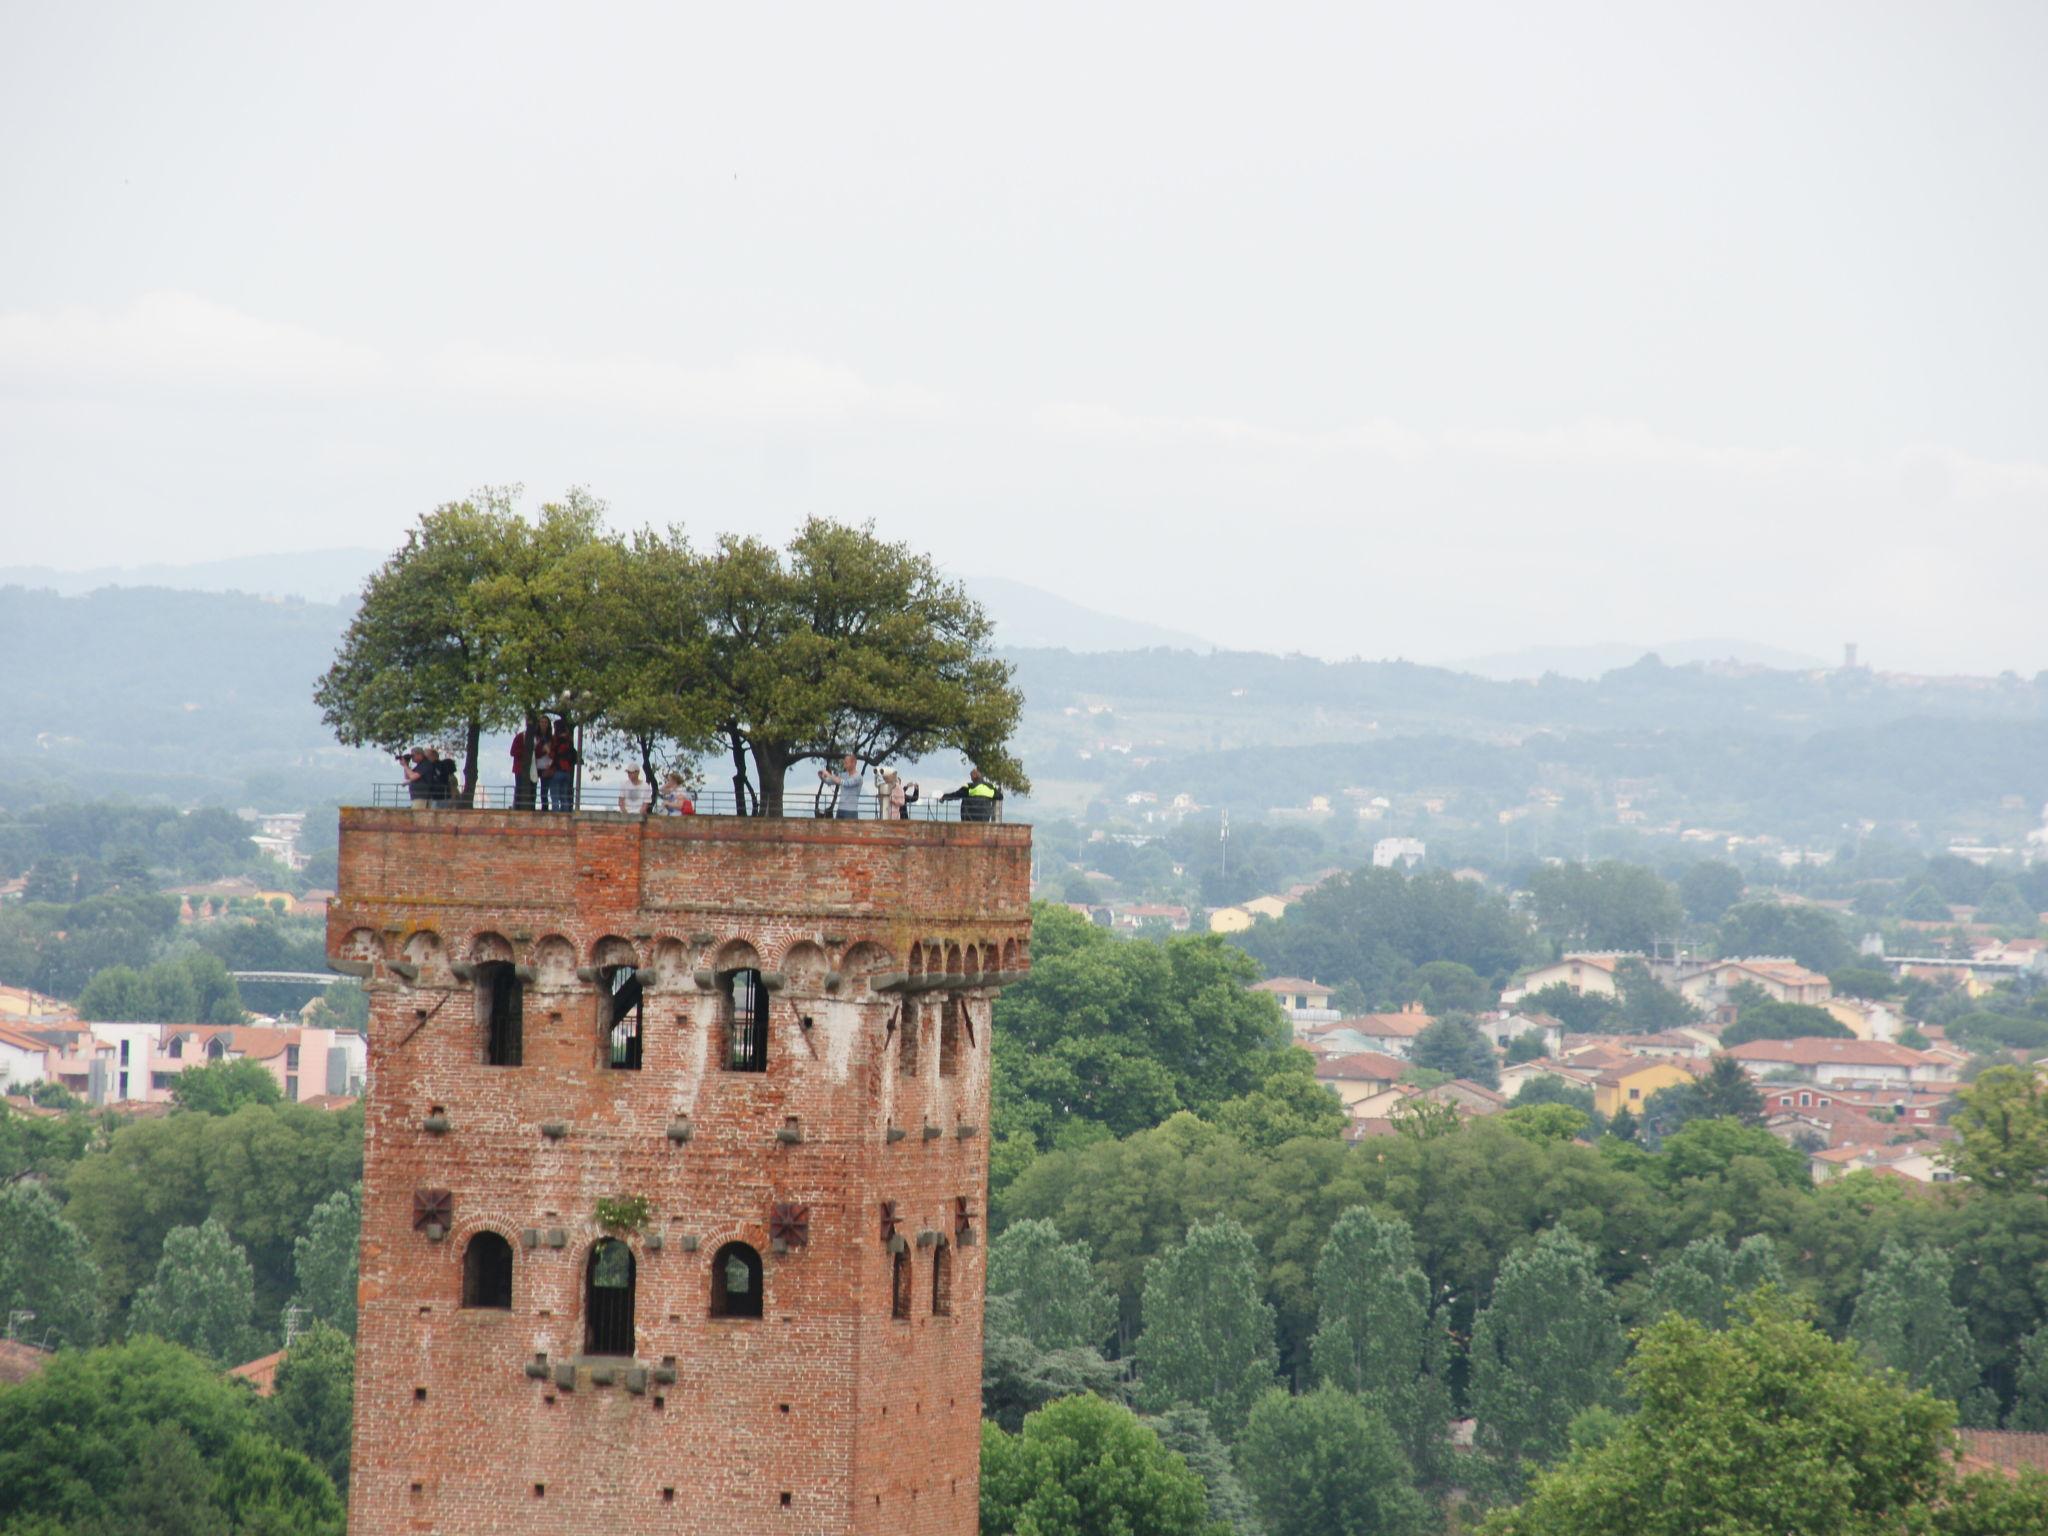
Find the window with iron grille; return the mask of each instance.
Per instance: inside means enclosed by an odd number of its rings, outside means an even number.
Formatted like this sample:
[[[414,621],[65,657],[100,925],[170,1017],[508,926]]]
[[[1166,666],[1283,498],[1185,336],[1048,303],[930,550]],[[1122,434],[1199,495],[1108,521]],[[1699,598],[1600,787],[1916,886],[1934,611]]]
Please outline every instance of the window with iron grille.
[[[618,1239],[604,1238],[592,1247],[587,1265],[585,1354],[591,1355],[632,1355],[634,1348],[635,1261],[629,1247]]]
[[[936,1316],[949,1316],[951,1312],[952,1286],[952,1261],[950,1244],[941,1238],[934,1250],[931,1313]]]
[[[912,1002],[904,1004],[899,1029],[899,1072],[905,1076],[915,1076],[919,1069],[920,1043],[922,1012],[919,1004]]]
[[[516,1066],[523,1064],[523,986],[510,962],[488,962],[477,966],[479,1013],[485,1024],[485,1065]]]
[[[957,997],[947,997],[941,1005],[939,1031],[939,1057],[938,1068],[940,1076],[951,1076],[957,1074],[959,1067],[961,1028],[960,1012],[962,1005]]]
[[[763,1314],[763,1281],[762,1262],[758,1252],[746,1243],[734,1242],[721,1246],[713,1256],[711,1271],[711,1316],[732,1318],[760,1318]]]
[[[762,985],[760,972],[753,969],[741,969],[725,973],[720,979],[727,1033],[726,1070],[764,1072],[767,1067],[768,1039],[768,994]]]
[[[476,1234],[465,1248],[462,1302],[464,1308],[489,1309],[508,1309],[512,1306],[513,1252],[509,1241],[499,1233],[484,1231]]]
[[[640,1070],[642,1063],[644,1020],[644,998],[642,985],[635,966],[621,965],[600,970],[600,1015],[607,1033],[607,1064],[611,1069]]]
[[[892,1318],[905,1321],[911,1317],[912,1305],[912,1272],[910,1256],[907,1250],[894,1253],[892,1261]]]

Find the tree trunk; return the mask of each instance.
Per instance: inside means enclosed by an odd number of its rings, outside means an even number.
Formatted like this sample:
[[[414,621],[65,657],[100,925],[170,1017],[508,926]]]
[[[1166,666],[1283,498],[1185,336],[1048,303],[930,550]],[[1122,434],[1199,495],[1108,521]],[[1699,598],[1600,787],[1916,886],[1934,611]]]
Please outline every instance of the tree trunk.
[[[474,806],[478,774],[478,764],[481,730],[480,722],[472,716],[467,723],[461,805]]]
[[[742,815],[751,814],[749,802],[749,786],[742,734],[735,728],[728,732],[734,767],[733,779],[735,804],[735,814]]]
[[[784,744],[755,742],[751,743],[759,789],[757,814],[764,817],[778,817],[784,814],[784,783],[789,765],[789,750]]]

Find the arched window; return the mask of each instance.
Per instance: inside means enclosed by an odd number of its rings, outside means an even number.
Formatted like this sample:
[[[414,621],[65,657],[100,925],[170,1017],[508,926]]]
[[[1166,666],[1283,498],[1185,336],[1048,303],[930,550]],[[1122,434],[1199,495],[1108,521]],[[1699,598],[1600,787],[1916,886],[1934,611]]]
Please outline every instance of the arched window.
[[[592,1247],[587,1265],[585,1354],[592,1355],[632,1355],[635,1342],[634,1311],[635,1285],[635,1262],[629,1246],[616,1238],[603,1238]]]
[[[915,1077],[919,1069],[922,1010],[919,1004],[910,1001],[903,1006],[899,1030],[899,1071],[901,1075]]]
[[[940,1012],[938,1069],[941,1076],[954,1076],[959,1070],[961,1026],[960,1012],[963,1005],[958,998],[949,996],[942,1003]]]
[[[910,1254],[905,1250],[898,1250],[892,1258],[891,1315],[894,1320],[907,1320],[911,1317],[913,1284]]]
[[[760,971],[752,969],[741,969],[724,973],[720,978],[723,1009],[727,1033],[726,1070],[764,1072],[767,1068],[768,1042],[768,994],[762,985]]]
[[[719,1247],[712,1259],[710,1314],[715,1317],[738,1318],[760,1318],[763,1314],[763,1277],[762,1262],[757,1251],[746,1243],[734,1242]]]
[[[642,1044],[644,1028],[644,1001],[642,985],[636,967],[621,964],[600,970],[600,1017],[607,1034],[607,1064],[612,1069],[639,1070],[642,1064]]]
[[[206,1048],[206,1056],[211,1061],[219,1061],[224,1058],[226,1051],[225,1042],[217,1035],[208,1041]]]
[[[952,1286],[952,1264],[951,1245],[942,1238],[934,1248],[931,1313],[936,1316],[949,1316],[951,1312]]]
[[[497,1232],[483,1231],[472,1237],[464,1253],[462,1307],[479,1309],[508,1309],[512,1306],[513,1252],[509,1241]]]
[[[182,1059],[184,1052],[185,1038],[182,1034],[172,1037],[167,1049],[168,1056],[174,1059]]]
[[[495,961],[476,966],[477,1012],[484,1025],[484,1062],[494,1066],[517,1066],[523,1063],[523,986],[511,962]]]

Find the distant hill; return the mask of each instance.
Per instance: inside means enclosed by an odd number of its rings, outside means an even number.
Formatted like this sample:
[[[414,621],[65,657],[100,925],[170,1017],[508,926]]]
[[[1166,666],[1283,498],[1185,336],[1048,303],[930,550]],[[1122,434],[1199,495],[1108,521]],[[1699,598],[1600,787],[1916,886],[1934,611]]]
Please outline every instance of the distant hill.
[[[964,584],[983,605],[996,625],[996,645],[1006,650],[1031,649],[1062,649],[1078,652],[1111,652],[1161,648],[1206,652],[1216,649],[1212,643],[1194,635],[1112,615],[1079,605],[1048,591],[1001,577],[968,577]]]
[[[1499,681],[1533,679],[1548,675],[1593,681],[1611,671],[1631,666],[1647,655],[1655,655],[1668,666],[1728,662],[1738,665],[1793,671],[1819,670],[1829,664],[1821,659],[1745,640],[1723,638],[1675,641],[1653,646],[1616,642],[1569,646],[1533,646],[1514,651],[1460,659],[1445,664],[1451,669]]]
[[[0,585],[53,591],[63,596],[78,596],[108,587],[153,587],[196,592],[241,592],[256,596],[299,599],[312,603],[353,603],[365,578],[383,562],[384,554],[368,549],[342,548],[298,553],[257,555],[181,565],[108,566],[82,570],[60,570],[44,566],[0,567]]]

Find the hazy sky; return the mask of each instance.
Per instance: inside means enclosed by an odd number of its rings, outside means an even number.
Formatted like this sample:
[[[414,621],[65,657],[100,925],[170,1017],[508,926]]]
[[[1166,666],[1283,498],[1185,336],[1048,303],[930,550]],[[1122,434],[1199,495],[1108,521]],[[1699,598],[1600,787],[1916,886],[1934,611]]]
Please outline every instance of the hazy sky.
[[[0,8],[0,562],[81,566],[391,542],[414,514],[482,482],[591,486],[621,520],[783,534],[807,512],[874,520],[964,573],[1006,574],[1096,606],[1259,649],[1441,658],[1537,643],[1737,635],[1826,655],[1851,638],[1880,666],[2048,668],[2048,5],[2020,3],[832,6],[0,4]]]

